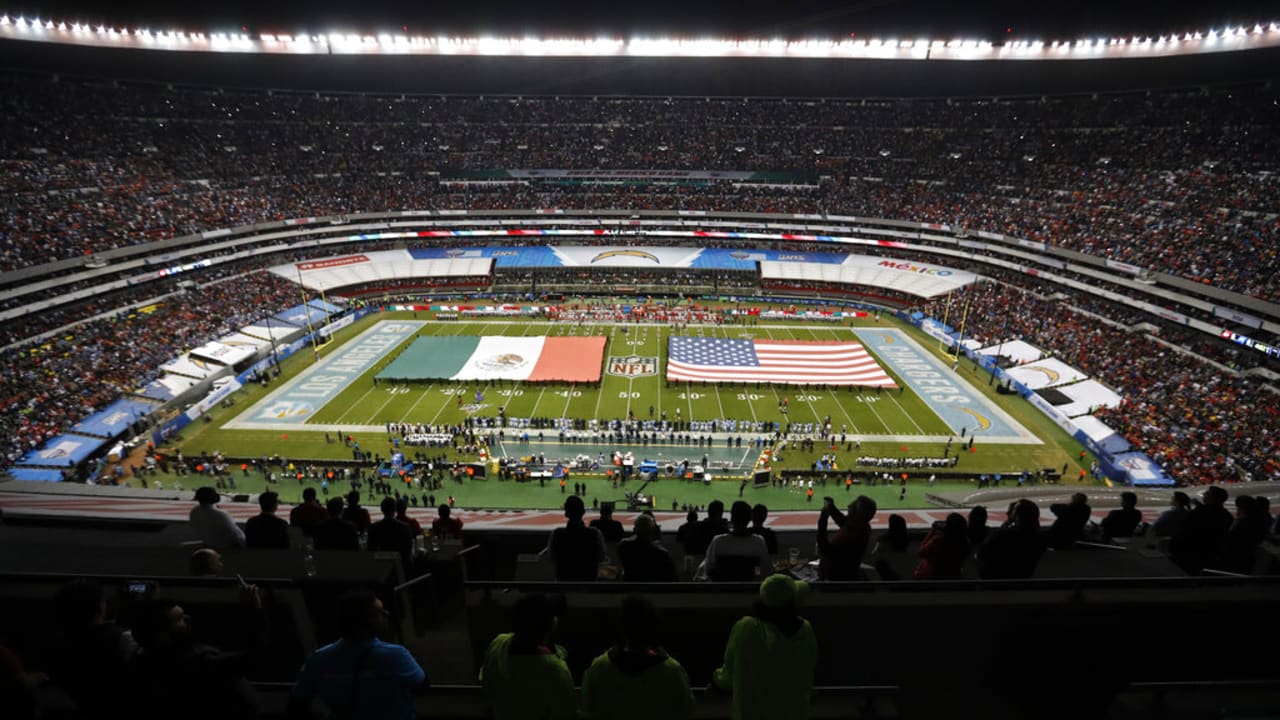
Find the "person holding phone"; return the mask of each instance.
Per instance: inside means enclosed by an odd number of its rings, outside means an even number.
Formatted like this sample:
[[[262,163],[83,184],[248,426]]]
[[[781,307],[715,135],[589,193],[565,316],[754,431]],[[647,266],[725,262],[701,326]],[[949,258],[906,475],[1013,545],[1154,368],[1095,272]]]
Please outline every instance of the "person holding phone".
[[[848,514],[842,513],[837,509],[833,498],[825,497],[818,521],[817,540],[820,556],[819,574],[821,579],[837,581],[865,580],[861,566],[869,544],[871,532],[870,523],[878,508],[874,500],[861,494],[848,507]],[[839,529],[833,537],[829,537],[829,523],[834,520]]]
[[[247,678],[247,672],[265,647],[265,627],[261,596],[257,587],[241,581],[236,592],[245,614],[238,627],[248,634],[241,648],[224,649],[196,641],[192,619],[178,603],[163,598],[141,602],[134,616],[132,632],[140,648],[130,667],[131,694],[141,712],[133,716],[169,720],[176,708],[182,708],[184,718],[218,720],[233,717],[251,717],[257,714],[257,697]]]
[[[913,573],[914,579],[959,579],[965,562],[969,555],[968,526],[965,517],[957,512],[949,513],[945,521],[935,522],[930,532],[922,543],[918,552],[920,560]]]

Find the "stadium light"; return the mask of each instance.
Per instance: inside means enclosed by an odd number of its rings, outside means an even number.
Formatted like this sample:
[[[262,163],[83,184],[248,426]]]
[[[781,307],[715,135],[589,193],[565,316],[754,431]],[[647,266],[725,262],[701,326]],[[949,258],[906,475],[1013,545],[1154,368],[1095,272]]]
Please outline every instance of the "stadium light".
[[[997,48],[990,40],[958,37],[948,39],[881,37],[862,39],[851,33],[847,39],[811,38],[788,41],[780,38],[642,37],[627,39],[600,37],[522,37],[518,38],[437,36],[412,36],[391,30],[375,30],[369,34],[332,31],[319,35],[252,34],[244,26],[230,32],[205,33],[100,25],[0,14],[0,34],[37,41],[144,48],[160,46],[270,53],[313,52],[312,44],[328,48],[330,52],[359,54],[396,53],[514,56],[528,55],[686,57],[791,57],[989,59],[1059,59],[1091,52],[1094,57],[1107,48],[1123,48],[1123,55],[1233,51],[1247,47],[1280,45],[1277,21],[1186,32],[1076,39],[1011,39]],[[1212,43],[1181,46],[1194,40],[1208,40]]]

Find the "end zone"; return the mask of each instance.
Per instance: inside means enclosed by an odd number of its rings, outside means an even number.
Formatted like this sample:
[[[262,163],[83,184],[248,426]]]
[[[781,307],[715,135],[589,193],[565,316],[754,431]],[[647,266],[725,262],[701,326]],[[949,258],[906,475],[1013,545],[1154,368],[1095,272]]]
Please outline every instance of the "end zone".
[[[301,372],[225,425],[225,429],[272,430],[297,427],[304,424],[321,408],[357,379],[403,343],[413,338],[427,322],[423,321],[381,321],[312,366]],[[326,429],[317,425],[316,430]]]
[[[886,365],[912,389],[944,423],[958,435],[962,430],[985,441],[1009,444],[1043,444],[1042,440],[1015,420],[962,377],[917,343],[905,332],[896,328],[856,328],[853,333]]]

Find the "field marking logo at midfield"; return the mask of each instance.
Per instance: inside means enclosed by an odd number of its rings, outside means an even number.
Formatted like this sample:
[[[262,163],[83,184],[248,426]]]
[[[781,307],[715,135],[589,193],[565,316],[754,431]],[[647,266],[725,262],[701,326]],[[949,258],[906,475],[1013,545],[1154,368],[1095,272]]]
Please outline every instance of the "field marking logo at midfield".
[[[609,356],[607,364],[607,374],[617,376],[631,378],[653,376],[657,374],[658,368],[658,358],[654,356]]]

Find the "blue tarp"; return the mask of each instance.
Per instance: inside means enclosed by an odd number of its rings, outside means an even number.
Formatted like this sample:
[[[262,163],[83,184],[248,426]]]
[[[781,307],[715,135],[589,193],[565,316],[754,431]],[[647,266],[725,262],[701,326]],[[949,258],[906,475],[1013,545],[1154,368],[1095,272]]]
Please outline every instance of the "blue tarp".
[[[323,310],[300,304],[273,316],[274,318],[298,327],[307,327],[310,318],[311,325],[321,325],[328,316]]]
[[[72,428],[73,432],[110,438],[122,433],[135,421],[144,418],[154,410],[155,406],[145,401],[120,398],[103,410],[86,418]]]
[[[58,482],[62,481],[62,474],[60,470],[28,468],[14,468],[9,471],[13,478],[17,480],[47,482]]]
[[[497,268],[564,267],[564,260],[550,246],[523,247],[413,248],[408,251],[414,259],[447,259],[466,258],[493,259]],[[775,250],[747,250],[716,248],[703,249],[691,262],[689,268],[754,271],[757,261],[776,261],[839,264],[846,260],[847,253],[804,253]],[[737,233],[728,233],[727,237],[734,237]]]
[[[147,384],[138,394],[150,398],[162,401],[166,401],[171,400],[176,397],[172,390],[157,380],[154,380]]]
[[[79,435],[68,434],[56,437],[47,442],[43,448],[30,452],[16,464],[21,465],[51,467],[69,467],[80,462],[100,448],[107,444],[107,440]]]
[[[1128,477],[1129,484],[1136,486],[1175,486],[1175,481],[1171,478],[1153,461],[1146,454],[1139,452],[1130,452],[1114,456],[1114,464],[1124,470]]]
[[[307,305],[326,312],[327,314],[332,315],[340,313],[343,309],[337,306],[322,300],[313,298],[307,302]]]

